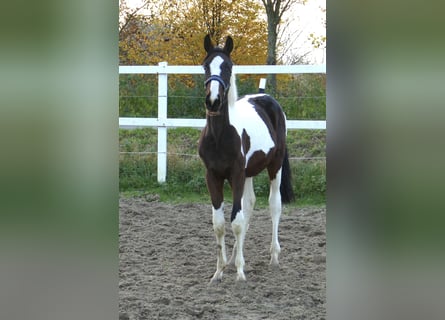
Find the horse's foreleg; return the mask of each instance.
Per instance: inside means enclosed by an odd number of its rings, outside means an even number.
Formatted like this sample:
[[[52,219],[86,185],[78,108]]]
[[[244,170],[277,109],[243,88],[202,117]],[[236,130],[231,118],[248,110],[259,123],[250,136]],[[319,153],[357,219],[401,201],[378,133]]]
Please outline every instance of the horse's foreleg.
[[[216,239],[217,245],[217,268],[215,273],[210,282],[216,282],[221,281],[223,275],[223,271],[227,263],[225,244],[225,226],[224,209],[224,205],[225,204],[221,203],[221,208],[216,209],[212,206],[213,223],[213,227]]]
[[[246,280],[243,269],[244,267],[244,263],[243,250],[245,235],[246,228],[245,217],[242,209],[239,206],[239,210],[236,213],[235,217],[232,221],[232,229],[236,239],[235,243],[234,252],[236,254],[235,259],[235,265],[237,269],[237,280]]]
[[[218,179],[209,171],[207,171],[206,176],[206,180],[212,203],[212,217],[213,227],[216,239],[217,245],[217,268],[215,273],[210,282],[217,282],[221,280],[223,275],[223,271],[227,263],[225,244],[225,220],[224,215],[223,192],[223,188],[224,180]]]
[[[234,245],[233,247],[231,256],[227,264],[230,265],[235,265],[236,251],[236,241],[235,239]]]
[[[271,256],[270,264],[276,266],[279,264],[278,259],[279,254],[281,250],[278,238],[278,229],[281,212],[282,209],[281,204],[280,186],[281,180],[281,168],[276,174],[275,179],[271,180],[270,185],[269,205],[272,223],[272,238],[270,250]]]
[[[237,269],[237,280],[246,280],[244,273],[244,260],[243,253],[244,241],[247,229],[248,221],[245,214],[241,204],[244,186],[244,178],[239,176],[232,184],[233,204],[231,219],[232,229],[236,240],[234,248],[235,258],[235,265]]]
[[[256,200],[253,187],[253,179],[254,178],[250,177],[245,179],[243,196],[242,199],[242,209],[245,217],[246,233],[249,227],[250,219],[253,213],[253,211]],[[237,248],[236,241],[233,247],[232,254],[229,260],[228,265],[235,265],[236,251],[236,246]]]

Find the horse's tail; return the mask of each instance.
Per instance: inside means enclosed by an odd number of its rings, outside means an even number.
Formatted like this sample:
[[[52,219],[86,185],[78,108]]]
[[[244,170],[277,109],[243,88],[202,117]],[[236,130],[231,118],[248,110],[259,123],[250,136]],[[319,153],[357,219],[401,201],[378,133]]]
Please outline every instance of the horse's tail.
[[[282,165],[281,178],[280,190],[281,198],[282,203],[289,203],[295,200],[295,196],[293,190],[291,182],[291,170],[289,160],[287,147],[285,150],[285,154]]]

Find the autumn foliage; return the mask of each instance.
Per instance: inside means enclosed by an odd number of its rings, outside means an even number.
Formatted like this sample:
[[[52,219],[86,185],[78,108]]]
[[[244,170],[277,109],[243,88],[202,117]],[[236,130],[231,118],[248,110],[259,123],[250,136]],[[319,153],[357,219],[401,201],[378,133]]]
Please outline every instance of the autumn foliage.
[[[203,39],[206,34],[210,34],[215,44],[222,43],[227,35],[233,35],[235,47],[232,57],[236,64],[265,64],[267,51],[267,23],[263,14],[264,10],[260,3],[254,0],[233,1],[225,0],[204,0],[178,1],[168,0],[166,1],[147,1],[146,5],[153,14],[133,14],[125,5],[125,1],[121,2],[121,17],[119,35],[119,51],[120,65],[150,65],[157,64],[161,61],[166,61],[171,65],[197,65],[201,63],[204,57],[204,51],[202,47]]]

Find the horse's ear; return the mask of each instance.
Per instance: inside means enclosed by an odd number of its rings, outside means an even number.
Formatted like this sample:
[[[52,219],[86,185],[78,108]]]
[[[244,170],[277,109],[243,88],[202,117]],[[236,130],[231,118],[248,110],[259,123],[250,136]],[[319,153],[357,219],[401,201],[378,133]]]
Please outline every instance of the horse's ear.
[[[233,47],[233,39],[229,35],[226,39],[226,44],[225,42],[224,50],[230,55],[231,51],[232,53]]]
[[[212,49],[213,49],[213,45],[209,34],[207,34],[204,39],[204,47],[207,53]]]

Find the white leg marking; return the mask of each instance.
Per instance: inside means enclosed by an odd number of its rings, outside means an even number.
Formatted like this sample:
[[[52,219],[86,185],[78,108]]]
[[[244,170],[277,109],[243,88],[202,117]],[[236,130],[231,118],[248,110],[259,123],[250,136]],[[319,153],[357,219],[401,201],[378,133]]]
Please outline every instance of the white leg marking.
[[[234,245],[233,247],[231,256],[228,262],[228,265],[235,265],[236,251],[236,241],[235,239]]]
[[[211,280],[211,282],[216,282],[221,280],[223,275],[223,271],[227,263],[225,244],[225,238],[224,240],[225,232],[224,204],[222,203],[220,208],[216,209],[212,207],[213,224],[213,228],[215,233],[217,245],[217,269],[214,275]]]
[[[242,206],[245,218],[245,233],[247,234],[250,222],[250,218],[251,218],[256,200],[253,187],[253,178],[249,176],[245,181],[244,189],[242,201]],[[231,256],[228,263],[230,265],[235,265],[236,249],[236,241],[235,243],[232,252]]]
[[[281,250],[280,245],[278,239],[278,229],[281,212],[281,197],[280,193],[281,173],[281,168],[277,173],[275,179],[271,181],[270,187],[269,204],[270,211],[272,222],[272,238],[270,250],[271,256],[270,264],[277,266],[279,264],[278,259],[279,254]]]
[[[236,249],[235,265],[237,269],[237,280],[246,280],[243,269],[244,265],[243,249],[246,227],[246,220],[242,209],[237,213],[236,218],[232,222],[232,229],[234,233],[236,241],[235,245]]]

